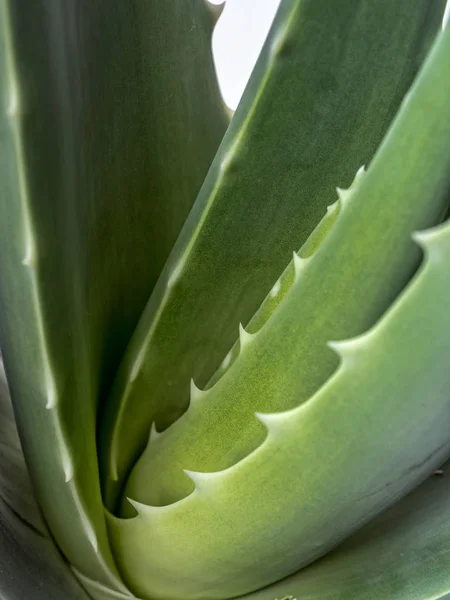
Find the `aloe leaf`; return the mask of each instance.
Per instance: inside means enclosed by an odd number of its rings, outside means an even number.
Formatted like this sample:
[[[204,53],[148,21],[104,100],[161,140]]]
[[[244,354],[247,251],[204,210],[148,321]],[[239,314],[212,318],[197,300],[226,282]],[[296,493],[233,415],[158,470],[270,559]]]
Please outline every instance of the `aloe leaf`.
[[[58,0],[2,0],[0,4],[0,137],[1,207],[0,306],[1,344],[19,430],[27,462],[46,521],[66,557],[84,575],[122,593],[128,592],[119,579],[109,548],[100,491],[95,439],[97,403],[125,346],[167,254],[192,203],[227,123],[213,72],[210,45],[213,17],[201,0],[154,2],[62,2]]]
[[[76,583],[73,575],[59,553],[54,543],[49,536],[36,502],[23,455],[16,427],[3,366],[0,358],[0,569],[2,576],[0,580],[0,599],[5,600],[21,600],[28,598],[47,600],[60,600],[62,596],[68,600],[80,600],[88,598]]]
[[[242,101],[235,114],[187,222],[149,302],[119,372],[111,398],[101,443],[101,462],[107,505],[113,509],[127,472],[144,447],[152,421],[164,429],[187,408],[191,377],[202,387],[208,381],[235,340],[238,322],[247,323],[292,255],[292,250],[302,245],[326,208],[335,199],[335,184],[348,185],[360,165],[370,161],[415,74],[430,21],[437,30],[444,4],[416,1],[412,10],[410,1],[339,0],[332,5],[324,0],[283,0]]]
[[[12,507],[14,511],[21,519],[30,524],[33,528],[42,533],[46,531],[36,500],[25,462],[17,430],[2,361],[0,357],[0,495],[7,504]]]
[[[244,329],[246,333],[253,334],[261,329],[279,305],[295,281],[296,273],[296,262],[300,259],[310,258],[318,249],[342,213],[342,202],[340,198],[329,206],[326,213],[317,226],[297,253],[294,253],[294,257],[272,288],[270,292]],[[227,355],[216,372],[206,386],[211,388],[240,355],[240,340],[238,340]],[[352,191],[360,181],[365,172],[364,166],[358,170],[352,185],[345,192]],[[340,194],[345,190],[339,190]]]
[[[450,496],[450,462],[442,468],[442,474],[430,477],[416,490],[367,525],[322,560],[274,585],[247,596],[245,600],[269,600],[295,598],[302,600],[442,600],[450,598],[450,511],[448,500]]]
[[[113,590],[110,588],[104,586],[97,581],[91,580],[75,570],[75,574],[85,590],[89,593],[89,597],[93,600],[143,600],[129,592],[125,593]]]
[[[23,600],[29,598],[33,600],[88,600],[88,596],[79,585],[69,567],[63,560],[51,538],[36,530],[19,517],[0,495],[0,599],[5,600]]]
[[[351,199],[343,193],[344,211],[308,265],[300,264],[297,280],[270,319],[254,337],[243,334],[241,356],[215,386],[204,393],[196,392],[188,413],[152,441],[135,468],[127,490],[138,516],[122,520],[110,515],[108,519],[113,547],[124,578],[143,597],[217,599],[240,596],[282,578],[317,558],[413,488],[449,456],[450,374],[446,367],[450,348],[447,313],[450,300],[450,223],[414,237],[426,253],[423,267],[385,315],[366,333],[363,325],[376,317],[417,263],[420,249],[410,241],[411,229],[425,226],[445,211],[450,183],[450,158],[447,151],[450,132],[450,79],[442,76],[450,70],[450,29],[440,37],[376,157]],[[309,400],[301,359],[307,358],[308,376],[318,383],[337,360],[329,361],[323,333],[351,332],[354,327],[361,336],[331,345],[342,364]],[[267,412],[256,417],[237,420],[235,415],[246,410]],[[266,436],[255,450],[255,426],[259,422]],[[324,296],[319,317],[311,316],[317,308],[317,282]],[[268,414],[268,409],[281,411],[284,401],[290,410]],[[319,346],[314,346],[312,333],[318,332]],[[307,402],[291,408],[296,397]],[[307,318],[312,319],[313,327],[304,329]],[[319,360],[317,372],[310,356]],[[358,287],[346,285],[349,277]],[[368,313],[359,307],[367,303]]]
[[[367,173],[351,190],[338,190],[342,207],[336,222],[316,253],[305,259],[295,255],[292,267],[294,280],[281,303],[258,333],[252,334],[240,328],[239,359],[225,376],[212,388],[203,393],[193,387],[190,407],[184,415],[160,436],[151,435],[147,448],[133,469],[125,493],[142,502],[159,505],[174,502],[190,492],[192,484],[183,472],[184,468],[196,471],[215,471],[229,467],[260,444],[265,434],[264,429],[254,417],[254,412],[275,412],[291,409],[308,400],[338,366],[338,355],[326,346],[328,341],[353,337],[369,329],[388,307],[410,278],[419,261],[420,251],[410,238],[412,232],[438,222],[447,209],[450,184],[450,159],[446,151],[450,134],[450,81],[444,82],[441,74],[447,68],[444,37],[408,95],[396,120]],[[262,312],[268,312],[264,302]]]

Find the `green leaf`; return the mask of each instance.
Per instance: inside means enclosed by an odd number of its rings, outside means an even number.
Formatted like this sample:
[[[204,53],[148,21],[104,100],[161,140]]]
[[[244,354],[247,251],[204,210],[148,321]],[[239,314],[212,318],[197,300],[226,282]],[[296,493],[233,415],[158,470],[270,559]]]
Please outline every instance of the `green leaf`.
[[[0,495],[7,504],[12,507],[17,515],[35,529],[42,533],[46,531],[36,500],[25,462],[17,430],[2,361],[0,357]]]
[[[71,571],[60,555],[52,539],[34,529],[20,518],[0,495],[0,600],[22,600],[26,599],[39,600],[88,600],[89,597],[77,583]]]
[[[247,596],[244,600],[272,600],[290,597],[302,600],[442,600],[450,598],[450,509],[449,505],[450,489],[450,462],[443,466],[443,474],[430,477],[420,487],[370,523],[323,559],[290,577],[274,585]]]
[[[91,580],[75,570],[74,571],[79,581],[88,592],[89,596],[92,600],[142,600],[129,592],[125,593],[116,591],[104,586],[96,581]]]
[[[123,575],[135,591],[145,597],[205,600],[233,598],[277,581],[319,557],[417,485],[449,456],[450,385],[448,307],[450,300],[450,223],[414,237],[426,253],[420,272],[379,321],[366,330],[395,297],[417,263],[420,252],[410,239],[412,230],[432,224],[446,211],[450,184],[450,78],[441,75],[450,72],[450,28],[441,35],[369,169],[353,192],[341,192],[343,211],[315,255],[297,263],[295,283],[265,325],[254,337],[243,334],[239,359],[211,389],[195,395],[188,411],[170,428],[152,440],[134,470],[126,491],[138,515],[130,520],[109,517],[111,540]],[[315,389],[336,368],[337,358],[326,346],[326,341],[359,334],[356,338],[330,344],[342,364],[316,393]]]
[[[36,600],[59,600],[63,597],[68,600],[83,600],[87,598],[75,581],[73,575],[68,566],[63,560],[49,535],[38,508],[24,459],[16,427],[3,366],[0,357],[0,568],[1,572],[0,585],[0,599],[5,600],[22,600],[27,597]]]
[[[151,2],[33,0],[1,0],[0,5],[0,194],[1,209],[0,304],[1,345],[24,452],[43,513],[56,540],[69,561],[87,577],[125,593],[109,549],[100,491],[95,439],[97,407],[167,255],[197,193],[227,124],[213,69],[210,47],[213,17],[202,0]]]
[[[119,372],[105,420],[101,448],[101,463],[107,504],[112,510],[128,471],[145,446],[152,421],[164,429],[187,408],[191,377],[200,387],[206,384],[235,340],[238,322],[247,323],[296,249],[300,247],[335,196],[335,184],[348,185],[359,166],[370,161],[413,78],[432,24],[436,32],[444,4],[418,0],[412,9],[410,0],[366,0],[330,2],[326,0],[284,0],[244,95],[187,222],[149,302]]]

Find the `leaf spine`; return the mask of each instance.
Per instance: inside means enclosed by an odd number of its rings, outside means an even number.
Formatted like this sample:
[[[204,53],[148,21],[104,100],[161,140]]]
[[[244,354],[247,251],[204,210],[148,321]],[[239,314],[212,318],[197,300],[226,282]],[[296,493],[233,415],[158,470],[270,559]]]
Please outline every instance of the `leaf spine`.
[[[252,338],[254,338],[256,334],[251,334],[246,331],[241,323],[239,325],[239,333],[240,349],[241,353],[243,349],[251,342]]]
[[[351,185],[350,184],[350,188],[353,188],[357,186],[360,182],[362,178],[365,174],[366,172],[365,165],[362,165],[357,171],[355,175],[354,179]]]
[[[6,111],[8,116],[12,119],[18,119],[20,115],[20,102],[19,95],[17,87],[17,83],[14,81],[10,87],[9,99]]]
[[[51,374],[50,370],[47,365],[45,376],[45,380],[46,390],[45,388],[46,396],[46,403],[45,407],[48,411],[54,409],[57,405],[57,392],[55,383],[52,375]]]
[[[187,469],[183,469],[183,471],[193,482],[197,491],[200,491],[204,489],[206,484],[210,481],[211,477],[211,473],[204,473],[196,471],[192,471]]]
[[[255,412],[254,415],[266,428],[269,433],[273,432],[278,424],[285,419],[285,411],[278,413],[265,413]]]
[[[22,265],[23,265],[30,268],[35,268],[37,260],[36,259],[36,252],[34,247],[31,241],[28,241],[25,256],[23,260],[22,261]]]
[[[191,403],[194,403],[202,397],[208,392],[200,389],[195,383],[195,382],[193,378],[191,378],[190,383],[190,397]]]
[[[304,268],[306,263],[307,263],[308,259],[305,259],[301,258],[294,250],[293,255],[294,270],[295,276],[295,280],[297,280]]]
[[[157,430],[155,421],[153,421],[151,425],[149,436],[149,444],[156,442],[158,438],[160,438],[163,434],[164,433]]]
[[[139,517],[144,517],[142,516],[147,515],[154,509],[156,510],[159,507],[154,507],[151,505],[142,504],[141,502],[134,500],[126,495],[126,499],[129,503],[135,510],[137,513]]]
[[[65,483],[69,483],[73,480],[74,476],[74,465],[68,449],[67,445],[65,441],[61,430],[58,423],[56,425],[56,436],[58,440],[58,444],[61,455],[62,461],[62,466],[64,475]]]
[[[327,341],[327,346],[337,354],[343,361],[347,362],[355,358],[361,351],[367,347],[368,338],[372,337],[372,329],[367,332],[354,338],[345,340],[331,341]]]
[[[224,369],[228,369],[226,368],[230,365],[232,357],[232,351],[230,351],[225,357],[223,361],[222,360],[221,368]]]
[[[281,281],[278,279],[275,284],[271,290],[270,295],[273,299],[274,298],[279,294],[281,287]]]
[[[339,200],[336,200],[336,201],[329,205],[327,207],[326,211],[327,215],[331,215],[339,209]]]
[[[350,188],[346,189],[338,187],[336,189],[339,199],[344,206],[348,201],[351,195],[352,195],[352,190],[351,192]]]

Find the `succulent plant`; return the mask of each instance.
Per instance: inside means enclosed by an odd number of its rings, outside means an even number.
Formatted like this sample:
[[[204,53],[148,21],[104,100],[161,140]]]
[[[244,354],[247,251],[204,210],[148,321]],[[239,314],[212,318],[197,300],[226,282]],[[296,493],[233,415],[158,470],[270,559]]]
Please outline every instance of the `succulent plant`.
[[[241,101],[231,120],[218,90],[210,43],[218,11],[201,0],[73,0],[0,0],[0,236],[0,342],[5,370],[0,375],[0,600],[232,600],[439,600],[450,594],[450,480],[446,462],[450,457],[450,222],[450,29],[442,29],[444,0],[283,0]]]

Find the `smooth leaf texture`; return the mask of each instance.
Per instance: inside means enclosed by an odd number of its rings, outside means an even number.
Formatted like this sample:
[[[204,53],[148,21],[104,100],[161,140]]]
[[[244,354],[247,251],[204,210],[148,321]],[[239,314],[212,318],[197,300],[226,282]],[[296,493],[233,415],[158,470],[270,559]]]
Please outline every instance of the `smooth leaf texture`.
[[[335,198],[335,184],[348,185],[361,164],[369,162],[414,75],[423,50],[424,38],[429,39],[429,22],[437,29],[444,5],[416,0],[412,11],[410,0],[366,0],[329,2],[325,0],[284,0],[244,95],[187,222],[142,317],[116,380],[101,442],[101,461],[107,505],[113,510],[127,473],[145,445],[152,420],[160,429],[169,426],[187,407],[191,377],[200,387],[208,381],[235,340],[238,322],[247,323],[296,249],[303,243],[327,207]]]
[[[83,590],[77,582],[68,565],[64,562],[52,540],[33,529],[20,518],[0,497],[0,600],[89,600],[89,596]]]
[[[63,597],[68,600],[87,600],[87,596],[75,581],[72,573],[64,562],[53,542],[49,537],[36,503],[23,456],[10,401],[2,362],[0,357],[0,575],[0,600],[22,600],[27,597],[36,600],[59,600]]]
[[[227,468],[257,447],[265,437],[264,427],[254,417],[255,412],[276,412],[291,409],[308,400],[338,366],[338,356],[327,345],[328,341],[350,338],[367,331],[389,306],[408,281],[418,264],[421,253],[411,239],[412,232],[438,223],[447,210],[450,185],[450,158],[446,150],[450,133],[450,81],[443,81],[441,74],[450,65],[445,56],[445,41],[444,37],[404,102],[398,116],[367,173],[353,190],[338,190],[343,209],[328,237],[310,259],[294,259],[295,278],[292,286],[271,319],[253,337],[241,330],[240,359],[222,380],[204,394],[194,392],[189,409],[177,422],[155,440],[151,440],[134,469],[124,494],[147,504],[162,505],[177,501],[192,490],[192,484],[182,469],[209,472]]]
[[[430,477],[420,487],[370,523],[323,559],[302,571],[274,585],[247,596],[245,600],[273,600],[291,597],[302,600],[448,600],[450,596],[450,509],[449,505],[450,489],[450,462],[443,466],[443,474]]]
[[[46,530],[36,500],[25,462],[16,426],[3,365],[0,357],[0,495],[6,504],[13,508],[14,512],[23,520],[27,522],[35,529],[44,534]]]
[[[1,273],[0,308],[1,344],[24,451],[40,503],[51,530],[66,557],[82,574],[126,594],[116,571],[107,538],[99,485],[95,435],[97,407],[168,253],[203,180],[226,125],[225,111],[217,89],[210,48],[213,16],[202,0],[151,2],[33,0],[2,0],[0,4],[0,131]]]
[[[399,291],[403,276],[410,274],[420,254],[410,238],[413,229],[427,226],[446,212],[450,179],[450,157],[446,151],[450,134],[450,79],[441,75],[450,71],[450,29],[439,39],[366,175],[350,196],[341,192],[344,208],[334,227],[307,264],[300,263],[292,289],[257,335],[241,338],[241,356],[211,390],[196,395],[187,413],[152,443],[152,438],[129,490],[137,516],[126,521],[109,516],[111,537],[120,568],[128,584],[144,598],[170,599],[180,595],[197,600],[231,598],[263,587],[311,562],[417,485],[450,455],[450,374],[447,368],[450,343],[447,312],[450,299],[450,223],[414,237],[425,252],[425,261],[418,274],[381,319],[365,334],[365,326]],[[308,401],[306,377],[323,376],[330,367],[326,345],[326,333],[362,336],[329,345],[340,358],[340,367]],[[257,419],[238,420],[235,415],[249,406],[265,428],[266,438],[256,449],[250,443]],[[194,482],[195,490],[185,498],[176,471]],[[274,414],[260,414],[283,409],[283,399],[291,410]],[[308,402],[295,407],[295,399]],[[304,357],[308,373],[302,372]],[[318,348],[311,332],[318,335]]]

